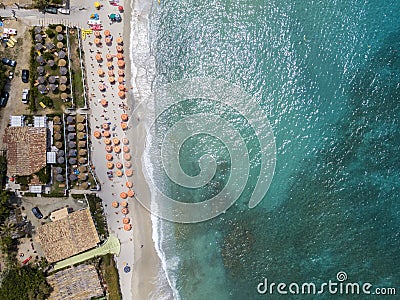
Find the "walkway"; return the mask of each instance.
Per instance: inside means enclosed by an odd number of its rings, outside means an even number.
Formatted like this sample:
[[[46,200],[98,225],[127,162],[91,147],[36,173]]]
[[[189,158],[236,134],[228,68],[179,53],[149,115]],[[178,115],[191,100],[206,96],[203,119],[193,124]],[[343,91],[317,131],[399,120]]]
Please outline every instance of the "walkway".
[[[109,253],[114,254],[118,256],[120,252],[120,243],[117,237],[110,235],[106,242],[100,246],[91,250],[87,251],[58,262],[54,266],[54,270],[56,271],[63,268],[74,265],[92,258],[108,254]]]

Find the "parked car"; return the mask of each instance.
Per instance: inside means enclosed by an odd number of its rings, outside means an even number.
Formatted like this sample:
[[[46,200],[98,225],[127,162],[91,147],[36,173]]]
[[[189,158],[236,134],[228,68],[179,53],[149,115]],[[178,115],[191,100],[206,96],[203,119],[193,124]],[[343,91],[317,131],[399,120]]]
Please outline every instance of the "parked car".
[[[70,14],[70,10],[65,8],[58,8],[58,11],[59,13],[69,15]]]
[[[1,60],[3,64],[13,67],[17,66],[16,65],[16,61],[6,58],[2,58],[2,60]]]
[[[29,99],[29,90],[27,89],[23,89],[22,94],[22,103],[27,104]]]
[[[52,14],[57,14],[58,12],[57,8],[55,7],[46,7],[45,10],[45,12]]]
[[[41,212],[38,207],[33,207],[32,209],[32,213],[34,214],[36,218],[41,219],[43,218],[43,216]]]
[[[29,71],[27,69],[23,69],[22,72],[22,82],[27,83],[29,82]]]
[[[0,105],[1,107],[5,107],[9,98],[9,93],[5,91],[3,91],[0,96]]]

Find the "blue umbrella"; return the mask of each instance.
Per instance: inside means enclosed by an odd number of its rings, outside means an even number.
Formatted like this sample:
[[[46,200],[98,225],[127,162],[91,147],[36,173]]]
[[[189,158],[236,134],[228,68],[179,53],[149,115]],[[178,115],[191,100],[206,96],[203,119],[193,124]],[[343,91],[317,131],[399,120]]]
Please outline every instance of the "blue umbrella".
[[[131,269],[130,266],[126,265],[124,268],[124,272],[127,273],[129,273]]]

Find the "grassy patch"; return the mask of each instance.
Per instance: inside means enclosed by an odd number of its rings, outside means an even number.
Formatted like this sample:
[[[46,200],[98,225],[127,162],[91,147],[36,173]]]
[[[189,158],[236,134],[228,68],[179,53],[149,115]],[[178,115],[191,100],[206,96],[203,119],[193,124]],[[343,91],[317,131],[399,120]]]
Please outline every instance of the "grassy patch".
[[[87,194],[87,198],[89,205],[90,211],[93,217],[99,234],[103,239],[107,237],[108,236],[108,232],[106,220],[103,214],[102,199],[94,195],[89,194],[88,196]]]
[[[109,300],[121,300],[122,298],[120,290],[119,282],[119,278],[118,271],[115,264],[112,254],[107,254],[101,258],[99,267],[102,274],[107,284],[108,288]]]

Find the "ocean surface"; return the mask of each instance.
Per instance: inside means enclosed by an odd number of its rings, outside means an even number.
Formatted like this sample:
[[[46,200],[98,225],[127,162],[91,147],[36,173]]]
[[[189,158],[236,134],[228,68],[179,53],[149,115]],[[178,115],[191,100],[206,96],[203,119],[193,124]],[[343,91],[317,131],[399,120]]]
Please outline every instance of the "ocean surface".
[[[222,79],[235,84],[254,97],[262,107],[273,129],[276,140],[276,170],[270,187],[262,202],[252,210],[246,205],[260,170],[257,153],[261,150],[249,123],[241,129],[242,120],[236,116],[235,105],[224,107],[225,117],[243,135],[250,154],[250,175],[244,178],[246,188],[234,205],[223,214],[206,222],[194,224],[179,224],[166,221],[156,221],[158,228],[155,233],[159,253],[176,299],[367,299],[359,295],[278,295],[260,295],[256,287],[267,278],[269,282],[297,283],[312,282],[319,284],[332,280],[338,282],[337,272],[346,272],[348,282],[370,282],[374,287],[395,287],[400,294],[400,85],[400,0],[343,1],[279,0],[229,1],[202,0],[162,1],[160,5],[155,2],[151,16],[151,50],[156,62],[156,73],[154,88],[186,78],[204,76]],[[153,174],[163,192],[182,201],[195,202],[203,201],[219,193],[229,177],[230,158],[228,150],[218,138],[207,135],[196,135],[185,141],[179,153],[180,166],[190,177],[200,173],[199,158],[205,154],[213,155],[217,161],[216,173],[210,184],[198,189],[182,188],[169,179],[154,159]],[[220,110],[216,109],[205,99],[189,99],[163,112],[157,134],[161,136],[182,116],[190,113],[218,114]],[[163,99],[156,99],[155,106],[160,105]],[[162,298],[161,292],[153,298]]]

